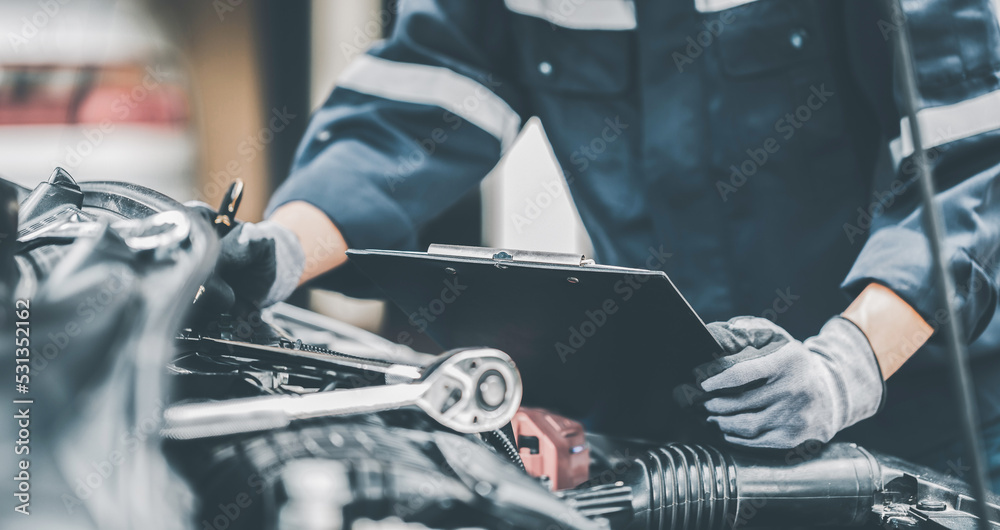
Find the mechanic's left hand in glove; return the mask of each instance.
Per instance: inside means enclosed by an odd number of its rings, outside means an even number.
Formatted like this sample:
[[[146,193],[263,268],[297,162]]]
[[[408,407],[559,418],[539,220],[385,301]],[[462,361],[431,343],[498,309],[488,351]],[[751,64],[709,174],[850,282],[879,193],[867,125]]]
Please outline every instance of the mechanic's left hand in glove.
[[[236,300],[265,308],[287,298],[299,284],[305,267],[305,254],[297,236],[288,228],[274,221],[267,220],[259,223],[239,222],[221,239],[219,255],[214,274],[205,284],[205,291],[199,298],[199,304],[208,307],[211,311],[222,312],[229,310]],[[193,203],[188,205],[193,210],[211,220],[217,214],[207,205]]]
[[[708,421],[717,424],[727,441],[746,446],[768,448],[792,448],[811,438],[826,443],[839,431],[875,414],[884,398],[883,378],[875,355],[864,333],[850,321],[838,315],[826,323],[818,335],[801,342],[767,319],[755,317],[739,317],[726,322],[708,324],[708,328],[722,347],[725,355],[696,369],[704,395],[700,398],[708,415]]]

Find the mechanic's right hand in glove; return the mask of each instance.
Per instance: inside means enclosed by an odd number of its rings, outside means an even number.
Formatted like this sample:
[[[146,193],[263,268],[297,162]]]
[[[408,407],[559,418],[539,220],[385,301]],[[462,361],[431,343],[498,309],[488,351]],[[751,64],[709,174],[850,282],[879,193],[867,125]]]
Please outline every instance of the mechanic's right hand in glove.
[[[304,251],[296,235],[288,228],[274,221],[267,220],[259,223],[239,223],[221,239],[219,256],[214,273],[206,283],[197,303],[203,308],[216,312],[227,312],[237,300],[261,307],[266,307],[286,299],[299,284],[305,265]],[[198,213],[209,218],[214,218],[215,214],[209,207],[196,204],[188,206]]]
[[[297,236],[288,228],[273,221],[266,220],[259,223],[241,223],[222,239],[220,245],[220,256],[216,269],[218,276],[232,288],[236,299],[242,299],[261,307],[267,307],[286,299],[297,287],[305,266],[305,255]]]
[[[723,349],[724,356],[695,369],[702,395],[692,402],[700,402],[708,416],[708,421],[717,425],[727,441],[744,446],[767,448],[792,448],[808,440],[828,441],[839,431],[876,413],[884,396],[883,378],[875,355],[864,333],[851,321],[839,316],[828,321],[817,336],[801,342],[767,319],[755,317],[741,317],[708,325],[709,330]]]

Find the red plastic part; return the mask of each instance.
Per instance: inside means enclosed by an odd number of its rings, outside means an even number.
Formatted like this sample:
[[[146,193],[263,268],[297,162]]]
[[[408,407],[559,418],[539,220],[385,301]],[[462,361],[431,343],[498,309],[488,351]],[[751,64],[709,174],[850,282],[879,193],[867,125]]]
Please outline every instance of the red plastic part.
[[[538,408],[522,407],[512,420],[512,426],[518,442],[519,452],[528,474],[537,477],[549,477],[553,490],[570,489],[588,480],[590,459],[589,450],[586,444],[584,428],[580,423]]]

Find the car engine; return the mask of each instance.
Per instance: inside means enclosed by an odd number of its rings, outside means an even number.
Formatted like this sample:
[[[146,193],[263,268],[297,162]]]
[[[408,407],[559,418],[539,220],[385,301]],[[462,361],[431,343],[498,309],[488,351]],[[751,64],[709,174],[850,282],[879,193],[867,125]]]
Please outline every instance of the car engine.
[[[16,363],[28,365],[24,386],[3,385],[1,392],[28,424],[0,423],[0,433],[30,449],[30,464],[19,457],[2,463],[4,475],[29,484],[15,500],[31,511],[33,529],[313,529],[482,528],[711,530],[743,527],[812,526],[968,529],[976,526],[975,499],[962,481],[853,444],[805,444],[791,451],[753,451],[725,446],[640,441],[587,432],[579,422],[522,405],[522,382],[515,364],[503,351],[474,346],[430,356],[319,314],[284,303],[266,309],[238,306],[221,314],[198,302],[214,267],[219,237],[234,220],[241,190],[236,183],[215,218],[209,219],[150,189],[119,182],[78,182],[60,168],[33,189],[0,182],[0,290],[4,298],[2,340],[15,342],[20,322],[30,322],[30,346]],[[993,520],[1000,520],[1000,498],[985,499]],[[7,510],[0,517],[4,529],[22,521]]]

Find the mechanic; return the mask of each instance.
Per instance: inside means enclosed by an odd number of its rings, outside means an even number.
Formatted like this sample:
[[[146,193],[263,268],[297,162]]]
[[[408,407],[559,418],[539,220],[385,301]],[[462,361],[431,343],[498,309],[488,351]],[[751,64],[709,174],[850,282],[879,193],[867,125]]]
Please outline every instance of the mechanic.
[[[299,284],[321,276],[326,285],[344,285],[345,248],[416,249],[419,230],[477,186],[511,144],[525,119],[536,115],[544,126],[601,263],[641,267],[660,249],[673,254],[662,267],[703,318],[728,354],[702,368],[698,380],[705,394],[695,399],[730,442],[753,447],[790,448],[809,440],[829,441],[843,429],[848,439],[960,475],[964,468],[946,362],[934,330],[945,323],[933,289],[930,254],[923,234],[912,143],[894,96],[889,39],[902,23],[901,13],[881,13],[874,2],[751,0],[573,0],[402,0],[392,36],[353,60],[324,106],[315,112],[288,179],[271,200],[268,221],[243,225],[224,241],[225,278],[240,295],[268,305],[285,297]],[[958,289],[958,309],[967,332],[995,490],[1000,490],[1000,321],[994,314],[998,296],[996,254],[1000,239],[1000,30],[991,0],[904,1],[926,108],[920,114],[947,224],[946,252]]]

